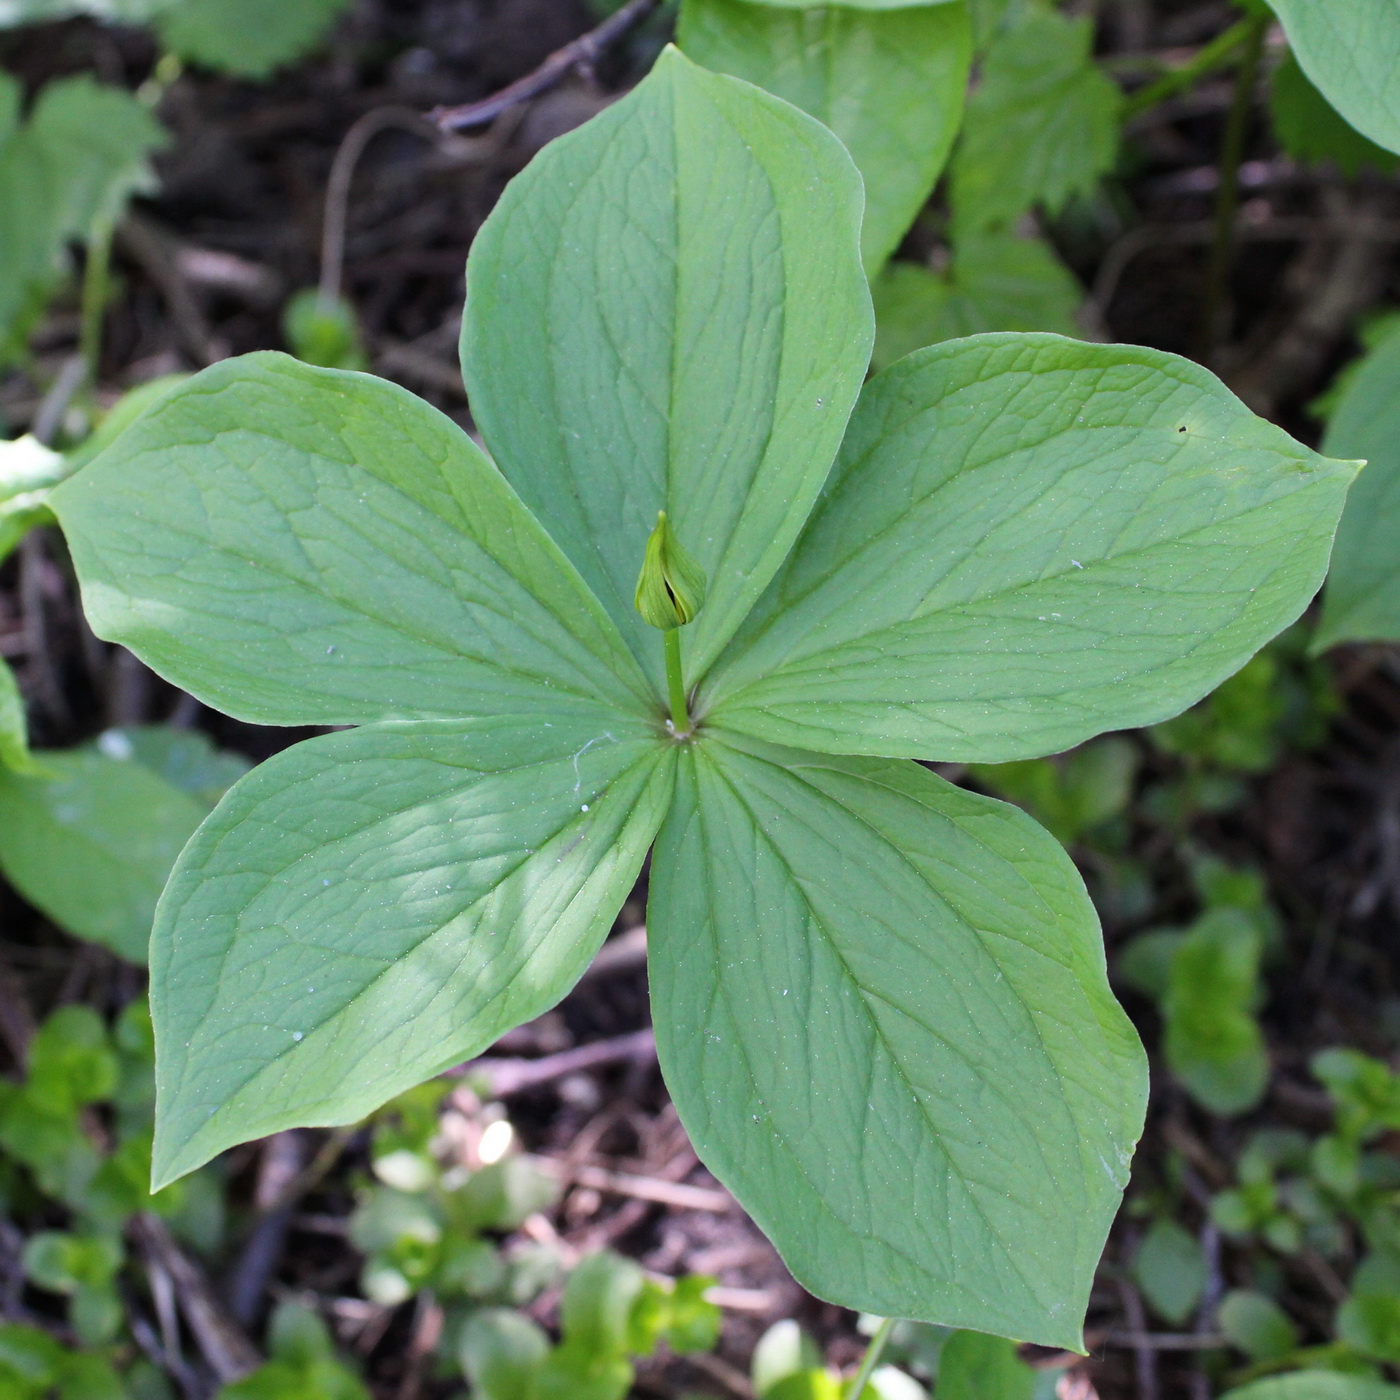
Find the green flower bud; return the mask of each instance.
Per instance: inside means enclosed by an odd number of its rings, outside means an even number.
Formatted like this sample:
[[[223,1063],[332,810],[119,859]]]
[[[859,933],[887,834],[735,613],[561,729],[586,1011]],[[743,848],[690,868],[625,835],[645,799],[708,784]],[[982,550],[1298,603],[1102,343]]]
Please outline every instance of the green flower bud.
[[[649,537],[635,595],[635,607],[648,624],[664,631],[683,626],[691,622],[703,606],[707,580],[704,572],[679,542],[665,512],[661,511],[654,529]]]

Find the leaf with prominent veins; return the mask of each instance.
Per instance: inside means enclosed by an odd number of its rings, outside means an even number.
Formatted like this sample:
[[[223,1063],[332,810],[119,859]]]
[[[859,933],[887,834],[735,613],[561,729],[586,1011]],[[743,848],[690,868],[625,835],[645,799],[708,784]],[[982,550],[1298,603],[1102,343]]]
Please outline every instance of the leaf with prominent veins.
[[[153,1176],[159,1188],[229,1146],[291,1126],[352,1123],[394,1095],[487,1047],[506,1030],[547,1010],[567,992],[599,947],[636,876],[670,797],[673,759],[648,728],[600,707],[594,718],[382,725],[311,740],[271,759],[235,786],[185,849],[161,902],[152,939],[152,1011],[156,1026],[158,1112]]]
[[[794,541],[830,467],[869,361],[874,319],[860,260],[861,181],[840,141],[813,119],[755,87],[702,70],[672,48],[638,89],[577,131],[550,144],[509,187],[471,248],[461,356],[474,415],[501,469],[591,585],[660,689],[663,675],[656,638],[632,606],[645,543],[661,509],[710,582],[704,611],[682,637],[688,681],[695,681],[729,638]]]
[[[643,714],[652,698],[637,665],[586,586],[487,458],[454,423],[406,390],[367,375],[314,368],[278,354],[256,354],[216,365],[181,385],[52,495],[78,568],[88,618],[97,634],[127,646],[165,677],[227,714],[258,723],[302,725],[588,709],[603,701]]]
[[[776,1243],[797,1279],[822,1297],[877,1314],[992,1330],[1054,1346],[1078,1347],[1085,1301],[1142,1122],[1147,1066],[1131,1026],[1109,992],[1096,917],[1076,871],[1056,841],[1017,809],[957,789],[911,762],[819,756],[755,743],[702,742],[679,758],[676,800],[656,844],[648,919],[654,1016],[662,1067],[695,1149]]]
[[[868,383],[833,475],[800,543],[701,692],[696,711],[718,726],[818,750],[996,762],[1062,751],[1102,731],[1148,725],[1183,710],[1217,685],[1301,613],[1323,580],[1333,534],[1356,465],[1322,458],[1251,413],[1206,370],[1172,355],[1133,347],[1089,345],[1053,336],[998,334],[945,343],[911,355]]]

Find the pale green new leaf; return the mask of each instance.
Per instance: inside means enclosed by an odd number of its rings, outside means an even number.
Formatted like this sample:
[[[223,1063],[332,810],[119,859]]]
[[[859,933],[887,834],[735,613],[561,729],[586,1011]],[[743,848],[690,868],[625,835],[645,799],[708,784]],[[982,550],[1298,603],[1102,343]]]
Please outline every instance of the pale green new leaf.
[[[987,54],[980,83],[969,100],[963,134],[952,159],[950,196],[956,225],[972,230],[1006,225],[1037,204],[1055,213],[1073,196],[1091,193],[1102,175],[1112,167],[1117,154],[1121,92],[1095,65],[1092,58],[1094,24],[1089,16],[1073,19],[1036,7],[996,38]]]
[[[149,157],[166,142],[165,132],[150,112],[127,91],[99,85],[86,76],[58,80],[43,88],[26,123],[19,123],[19,86],[9,75],[0,73],[0,358],[12,353],[59,273],[61,256],[68,241],[87,238],[95,224],[114,220],[130,195],[155,187]]]
[[[931,347],[901,361],[868,384],[822,502],[790,559],[705,687],[697,707],[719,726],[819,750],[995,762],[1062,751],[1102,731],[1152,724],[1182,710],[1219,684],[1302,612],[1322,581],[1335,525],[1356,466],[1320,457],[1251,413],[1204,368],[1160,351],[1080,343],[1046,335],[987,335]]]
[[[1392,0],[1269,0],[1285,29],[1292,50],[1311,81],[1353,127],[1389,151],[1400,152],[1400,7]]]
[[[193,1169],[229,1145],[289,1127],[353,1122],[398,1093],[482,1050],[506,1030],[548,1009],[570,988],[600,945],[637,874],[670,795],[672,760],[645,725],[602,712],[592,721],[562,716],[375,726],[310,740],[271,759],[235,786],[182,854],[160,906],[152,943],[152,1011],[157,1037],[157,1118],[154,1175],[157,1187]]]
[[[1368,461],[1349,496],[1337,535],[1314,646],[1317,650],[1345,641],[1400,640],[1400,333],[1393,332],[1374,348],[1349,379],[1332,416],[1324,442],[1324,451]]]
[[[710,581],[705,609],[681,635],[688,677],[698,677],[733,632],[791,546],[830,467],[869,360],[873,319],[859,253],[860,177],[837,139],[811,117],[746,83],[706,72],[670,48],[636,91],[575,132],[551,144],[510,185],[470,251],[462,358],[474,416],[501,469],[579,569],[659,684],[662,647],[632,606],[644,546],[662,508]]]
[[[878,323],[873,365],[882,370],[917,349],[949,339],[995,331],[1040,331],[1076,336],[1075,314],[1084,297],[1078,282],[1045,240],[999,231],[982,231],[963,236],[954,248],[951,266],[942,275],[912,263],[893,262],[871,285]]]
[[[78,568],[87,616],[99,635],[126,645],[161,674],[213,706],[248,721],[278,724],[345,724],[391,718],[439,718],[498,713],[592,711],[600,701],[637,711],[648,705],[645,681],[613,626],[574,571],[492,465],[460,428],[412,394],[371,376],[309,367],[280,354],[262,353],[215,365],[172,391],[51,496]]]
[[[34,763],[29,751],[27,722],[24,702],[13,672],[4,660],[0,658],[0,769],[8,768],[21,773],[32,771]]]
[[[683,0],[678,25],[678,42],[688,55],[706,67],[755,83],[816,117],[842,139],[863,177],[867,197],[862,242],[866,270],[873,276],[893,252],[931,192],[947,159],[960,121],[971,60],[971,26],[965,2],[876,10],[837,5],[792,9],[734,0]]]
[[[823,1298],[882,1315],[987,1329],[1055,1346],[1078,1347],[1088,1289],[1124,1183],[1146,1096],[1146,1061],[1129,1023],[1108,990],[1097,920],[1075,869],[1051,837],[1015,808],[960,790],[911,762],[837,757],[706,740],[680,756],[675,803],[657,842],[648,919],[654,1016],[662,1066],[682,1120],[702,1157],[775,1242],[799,1282]]]
[[[167,49],[184,59],[243,78],[262,78],[315,48],[327,35],[335,19],[347,6],[350,0],[181,0],[176,4],[162,8],[155,18],[158,32]]]
[[[1357,1375],[1347,1375],[1332,1371],[1305,1370],[1258,1380],[1227,1392],[1221,1400],[1400,1400],[1400,1387]]]
[[[47,506],[49,489],[66,475],[67,467],[61,454],[53,451],[30,435],[13,440],[0,441],[0,561],[7,557],[32,526],[50,517]]]
[[[144,963],[156,902],[179,852],[209,810],[207,805],[170,784],[139,761],[124,761],[94,748],[37,754],[37,771],[29,775],[0,771],[0,868],[23,896],[67,931],[104,946],[135,963]]]

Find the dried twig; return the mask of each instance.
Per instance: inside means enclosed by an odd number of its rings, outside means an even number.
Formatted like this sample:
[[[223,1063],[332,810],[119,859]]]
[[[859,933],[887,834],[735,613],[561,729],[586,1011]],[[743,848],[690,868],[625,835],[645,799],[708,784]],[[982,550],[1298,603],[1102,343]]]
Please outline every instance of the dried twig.
[[[229,1307],[235,1319],[246,1327],[255,1321],[268,1282],[279,1263],[285,1244],[291,1217],[291,1201],[284,1198],[301,1173],[305,1157],[305,1145],[302,1135],[293,1129],[275,1134],[265,1141],[261,1155],[254,1204],[261,1213],[249,1235],[230,1277],[228,1288]]]
[[[510,108],[541,94],[557,84],[571,71],[590,67],[611,47],[659,8],[660,0],[629,0],[620,9],[597,27],[551,54],[537,69],[486,99],[458,106],[434,108],[427,116],[441,131],[459,131],[488,124]]]
[[[130,1231],[143,1256],[167,1275],[174,1286],[175,1296],[205,1359],[217,1378],[224,1383],[235,1381],[255,1369],[262,1359],[245,1334],[220,1303],[203,1272],[180,1248],[162,1219],[144,1212],[132,1220]]]
[[[656,1056],[654,1031],[647,1029],[536,1059],[510,1059],[482,1058],[468,1063],[451,1072],[456,1075],[469,1075],[484,1082],[487,1094],[493,1097],[506,1097],[555,1082],[574,1073],[629,1061],[650,1061]]]
[[[656,1177],[632,1175],[586,1164],[572,1165],[549,1158],[540,1158],[537,1162],[545,1172],[573,1184],[601,1192],[625,1196],[636,1200],[664,1205],[677,1209],[724,1214],[733,1209],[734,1202],[727,1192],[717,1189],[667,1181]]]

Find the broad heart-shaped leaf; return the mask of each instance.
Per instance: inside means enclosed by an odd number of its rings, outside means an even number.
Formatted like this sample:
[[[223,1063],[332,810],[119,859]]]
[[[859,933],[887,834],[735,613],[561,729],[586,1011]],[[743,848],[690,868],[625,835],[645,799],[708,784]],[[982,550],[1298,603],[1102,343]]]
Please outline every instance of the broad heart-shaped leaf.
[[[866,1312],[991,1331],[1056,1346],[1077,1347],[1090,1283],[1125,1181],[1145,1102],[1146,1064],[1135,1034],[1108,989],[1097,920],[1079,877],[1059,844],[1018,809],[958,789],[909,761],[835,757],[706,738],[679,757],[675,802],[657,841],[649,908],[651,985],[660,1060],[678,1110],[697,1150],[777,1245],[796,1278],[817,1295]]]
[[[1338,532],[1314,646],[1318,650],[1344,641],[1400,639],[1400,332],[1392,332],[1371,352],[1348,381],[1329,424],[1323,450],[1368,461],[1350,495]]]
[[[910,356],[868,383],[824,497],[787,565],[752,614],[696,704],[718,726],[819,750],[1000,763],[1067,749],[1102,731],[1146,725],[1175,714],[1215,687],[1301,612],[1320,584],[1354,464],[1323,459],[1251,413],[1206,370],[1169,354],[1130,347],[1085,344],[1048,335],[985,335],[935,346]]]
[[[884,369],[915,350],[945,340],[994,331],[1045,331],[1071,336],[1076,334],[1075,312],[1084,298],[1079,283],[1045,240],[1001,231],[980,231],[963,236],[954,247],[951,266],[944,275],[912,263],[894,262],[871,284],[877,319],[877,335],[873,361],[876,369]]]
[[[1293,52],[1311,81],[1353,127],[1389,151],[1400,152],[1400,7],[1392,0],[1346,0],[1345,4],[1321,3],[1317,0],[1268,0],[1283,25]]]
[[[280,354],[261,353],[218,364],[180,385],[52,495],[82,583],[86,613],[97,634],[127,646],[161,674],[227,714],[268,724],[324,724],[530,712],[550,714],[607,700],[637,713],[649,705],[646,683],[614,628],[576,573],[486,457],[454,423],[406,391],[368,375],[312,368]]]
[[[534,716],[475,721],[375,725],[308,741],[273,758],[235,785],[181,856],[159,908],[152,944],[152,1012],[157,1036],[157,1113],[154,1177],[157,1187],[196,1167],[229,1145],[292,1126],[351,1123],[391,1097],[485,1048],[505,1030],[548,1009],[571,987],[603,940],[637,873],[669,799],[673,760],[650,726],[600,706],[592,717],[568,711],[549,724]]]
[[[908,8],[871,10],[840,5],[777,9],[745,0],[683,0],[678,27],[678,42],[688,55],[706,67],[753,82],[815,116],[842,139],[864,179],[866,199],[862,244],[866,270],[873,276],[893,252],[931,192],[946,161],[960,121],[971,60],[971,24],[964,0]]]
[[[659,684],[662,648],[632,605],[645,543],[661,508],[710,580],[705,608],[680,635],[689,679],[701,675],[789,551],[828,471],[868,364],[874,326],[859,250],[862,199],[858,174],[838,140],[811,117],[744,82],[706,72],[669,48],[637,90],[575,132],[549,145],[509,187],[472,246],[461,355],[474,415],[501,469],[579,569]]]
[[[23,896],[70,933],[102,945],[134,963],[144,964],[156,903],[177,856],[209,810],[207,805],[166,781],[139,761],[117,759],[96,746],[72,751],[38,753],[34,773],[0,772],[0,868]]]
[[[1091,18],[1068,19],[1048,9],[1034,8],[998,36],[989,48],[980,84],[969,100],[963,134],[952,159],[950,196],[955,224],[960,230],[1004,227],[1037,203],[1057,212],[1072,195],[1090,193],[1116,157],[1121,94],[1116,85],[1097,69],[1091,56],[1094,28]]]

